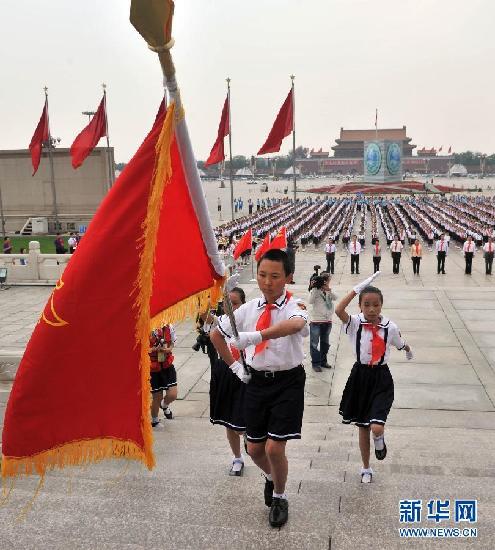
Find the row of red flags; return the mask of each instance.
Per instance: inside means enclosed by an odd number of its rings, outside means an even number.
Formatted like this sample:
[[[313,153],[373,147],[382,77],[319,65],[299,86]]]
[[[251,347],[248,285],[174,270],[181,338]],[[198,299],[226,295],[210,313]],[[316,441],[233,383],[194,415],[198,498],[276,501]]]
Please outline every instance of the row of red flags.
[[[98,109],[89,123],[77,136],[71,146],[70,151],[73,168],[79,168],[101,138],[107,135],[107,120],[105,95],[101,101]],[[37,171],[39,166],[43,143],[47,141],[50,137],[49,122],[48,101],[46,98],[42,114],[31,140],[29,147],[31,155],[34,176]]]
[[[293,91],[292,87],[280,110],[275,120],[271,130],[265,142],[256,154],[261,155],[280,151],[281,144],[284,138],[288,136],[293,131],[294,125],[294,113]],[[205,165],[212,165],[221,162],[225,159],[224,144],[224,138],[230,134],[229,96],[226,97],[222,111],[217,137]]]
[[[269,231],[267,233],[260,246],[256,252],[255,257],[256,261],[260,260],[264,253],[271,249],[281,249],[287,247],[286,227],[282,227],[278,232],[276,236],[271,240]],[[234,259],[237,259],[245,252],[252,249],[252,230],[251,228],[241,237],[234,250],[233,255]]]

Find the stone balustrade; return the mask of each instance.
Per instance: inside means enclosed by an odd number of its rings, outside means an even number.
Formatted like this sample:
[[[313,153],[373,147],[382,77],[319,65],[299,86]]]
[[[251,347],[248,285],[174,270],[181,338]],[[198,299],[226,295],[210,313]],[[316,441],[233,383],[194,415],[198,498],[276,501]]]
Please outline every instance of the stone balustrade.
[[[7,285],[11,284],[36,283],[55,284],[60,278],[67,264],[71,257],[71,254],[44,254],[40,253],[40,243],[37,241],[30,241],[29,246],[29,253],[25,254],[0,254],[0,267],[7,267]]]

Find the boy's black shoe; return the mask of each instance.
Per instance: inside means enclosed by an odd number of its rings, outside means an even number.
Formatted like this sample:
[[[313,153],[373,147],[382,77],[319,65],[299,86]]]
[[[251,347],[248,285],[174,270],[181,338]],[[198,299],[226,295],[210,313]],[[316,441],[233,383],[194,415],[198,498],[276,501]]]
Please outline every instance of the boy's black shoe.
[[[273,498],[274,483],[271,481],[265,478],[264,496],[265,504],[267,507],[271,507]]]
[[[272,527],[281,527],[287,522],[288,518],[288,501],[285,499],[275,497],[272,499],[272,503],[269,515],[269,522]]]
[[[382,460],[386,457],[387,453],[387,448],[385,442],[384,443],[384,448],[381,450],[379,450],[375,449],[375,455],[377,459],[378,460]]]
[[[164,409],[163,410],[164,416],[169,420],[173,419],[173,415],[172,410],[168,407]]]

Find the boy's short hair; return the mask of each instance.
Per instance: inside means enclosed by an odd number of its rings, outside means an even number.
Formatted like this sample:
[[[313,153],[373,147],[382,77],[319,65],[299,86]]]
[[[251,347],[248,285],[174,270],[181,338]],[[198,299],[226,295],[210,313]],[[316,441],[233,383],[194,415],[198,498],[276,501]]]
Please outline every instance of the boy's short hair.
[[[272,249],[265,252],[260,259],[257,265],[257,272],[260,265],[263,260],[268,260],[282,263],[285,275],[288,276],[293,273],[291,262],[286,252],[280,249]]]
[[[369,294],[369,293],[373,294],[377,294],[379,296],[381,304],[383,304],[383,295],[381,291],[381,290],[374,286],[370,285],[368,285],[360,292],[359,297],[359,305],[361,304],[362,298],[364,294]]]

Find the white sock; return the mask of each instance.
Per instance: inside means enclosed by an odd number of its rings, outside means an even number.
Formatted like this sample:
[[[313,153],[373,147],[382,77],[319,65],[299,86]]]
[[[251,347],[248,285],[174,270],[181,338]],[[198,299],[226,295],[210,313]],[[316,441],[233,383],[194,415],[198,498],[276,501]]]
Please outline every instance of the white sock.
[[[273,479],[271,475],[272,474],[265,474],[266,479],[269,481],[273,481]]]
[[[373,472],[371,467],[367,468],[362,467],[361,470],[361,474],[372,474]]]
[[[278,498],[288,500],[288,498],[285,492],[281,494],[279,494],[274,491],[273,494],[273,498]]]
[[[376,437],[373,434],[373,438],[375,449],[379,451],[380,451],[384,449],[384,435],[383,435]]]
[[[159,422],[159,418],[157,417],[152,417],[152,422]]]

